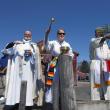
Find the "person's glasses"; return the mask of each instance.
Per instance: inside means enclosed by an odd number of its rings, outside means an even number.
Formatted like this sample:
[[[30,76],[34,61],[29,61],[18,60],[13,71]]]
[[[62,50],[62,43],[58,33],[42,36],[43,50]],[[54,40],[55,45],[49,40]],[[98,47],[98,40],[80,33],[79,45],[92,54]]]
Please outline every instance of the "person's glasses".
[[[61,34],[65,35],[67,33],[58,33],[58,35],[63,35]]]

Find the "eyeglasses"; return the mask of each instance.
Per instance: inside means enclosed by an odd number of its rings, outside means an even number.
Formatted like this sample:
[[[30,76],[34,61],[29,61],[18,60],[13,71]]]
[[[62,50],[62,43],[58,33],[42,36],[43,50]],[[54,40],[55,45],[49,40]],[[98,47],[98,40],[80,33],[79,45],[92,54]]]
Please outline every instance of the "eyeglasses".
[[[58,35],[63,35],[61,34],[65,35],[67,33],[58,33]]]

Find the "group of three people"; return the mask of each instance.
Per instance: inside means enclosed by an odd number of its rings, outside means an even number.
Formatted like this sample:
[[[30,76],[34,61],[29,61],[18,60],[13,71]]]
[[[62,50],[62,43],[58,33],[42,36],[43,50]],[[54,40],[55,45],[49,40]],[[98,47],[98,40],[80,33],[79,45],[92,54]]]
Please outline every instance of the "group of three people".
[[[15,41],[13,46],[11,47],[13,48],[6,48],[2,51],[3,53],[8,55],[8,63],[6,77],[6,86],[5,93],[6,103],[4,103],[8,106],[13,105],[20,103],[20,92],[21,84],[22,80],[27,82],[26,99],[26,106],[33,106],[33,100],[39,95],[39,91],[43,88],[42,87],[43,82],[42,79],[41,60],[39,50],[37,44],[32,42],[32,33],[29,31],[25,31],[23,41]],[[110,57],[110,51],[108,46],[105,40],[110,38],[110,35],[105,35],[107,36],[102,35],[102,33],[101,29],[96,29],[95,34],[96,37],[91,39],[90,48],[90,56],[91,62],[90,66],[91,84],[91,99],[94,100],[102,100],[100,99],[110,100],[110,74],[107,67],[109,67],[109,63],[106,63],[109,61]],[[59,29],[57,32],[57,40],[49,41],[47,39],[47,41],[45,45],[45,49],[51,53],[53,57],[53,62],[50,62],[50,67],[52,63],[57,63],[54,61],[57,61],[57,57],[61,54],[61,47],[67,47],[69,48],[67,53],[65,54],[73,57],[74,55],[70,44],[65,41],[65,33],[64,29]],[[50,80],[48,78],[45,82],[47,86],[46,89],[45,97],[45,101],[48,103],[52,103],[52,83],[48,81]],[[42,105],[40,100],[39,106],[40,105]],[[47,74],[48,72],[49,74],[49,68],[48,70]],[[54,71],[55,73],[55,68]]]
[[[42,74],[41,61],[39,49],[37,45],[37,44],[32,42],[32,33],[29,31],[25,31],[24,33],[24,37],[22,41],[17,41],[13,42],[13,46],[8,48],[3,49],[2,52],[3,53],[7,55],[8,55],[8,60],[6,77],[6,81],[5,96],[6,101],[5,102],[5,109],[9,109],[9,106],[13,106],[20,103],[20,92],[22,81],[26,81],[27,82],[26,93],[26,102],[25,106],[33,107],[35,97],[37,99],[39,98],[40,90],[42,90],[44,89],[43,85],[44,83],[42,78]],[[73,57],[73,53],[70,44],[65,41],[65,33],[64,29],[59,29],[57,32],[57,40],[49,41],[48,39],[45,47],[45,49],[51,53],[54,58],[58,57],[61,53],[60,47],[67,47],[69,48],[67,53],[66,54],[72,57]],[[52,103],[52,87],[49,88],[50,89],[46,89],[45,97],[45,101],[48,103]],[[43,103],[43,97],[41,96],[42,99],[41,100],[37,100],[37,102],[40,107]],[[45,82],[46,84],[46,81],[48,82],[48,77],[47,79]],[[47,85],[48,88],[48,84]]]

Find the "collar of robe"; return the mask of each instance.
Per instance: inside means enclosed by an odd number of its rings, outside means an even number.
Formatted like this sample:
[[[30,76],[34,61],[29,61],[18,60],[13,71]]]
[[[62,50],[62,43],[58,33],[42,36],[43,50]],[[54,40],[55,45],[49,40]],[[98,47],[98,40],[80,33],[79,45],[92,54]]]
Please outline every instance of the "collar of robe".
[[[60,45],[64,44],[62,43],[66,41],[64,40],[60,42],[59,40],[58,40],[57,40]]]
[[[27,40],[23,39],[23,43],[31,43],[31,40]]]

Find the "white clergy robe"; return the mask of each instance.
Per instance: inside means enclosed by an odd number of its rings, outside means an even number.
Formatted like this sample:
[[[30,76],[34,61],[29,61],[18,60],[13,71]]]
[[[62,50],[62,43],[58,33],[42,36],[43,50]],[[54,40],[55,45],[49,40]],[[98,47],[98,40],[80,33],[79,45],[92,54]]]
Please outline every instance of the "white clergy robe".
[[[36,91],[36,89],[40,89],[38,85],[37,81],[40,82],[41,78],[41,66],[40,55],[39,50],[36,44],[31,42],[32,41],[27,41],[23,40],[23,42],[19,44],[15,44],[14,47],[7,49],[3,50],[8,54],[9,54],[8,64],[7,68],[6,79],[6,89],[5,91],[6,105],[13,105],[20,102],[20,95],[21,81],[27,81],[26,99],[26,106],[32,106],[33,104],[33,99],[38,96],[38,91]],[[30,50],[32,54],[28,57],[26,59],[25,55],[25,51],[28,50]]]

